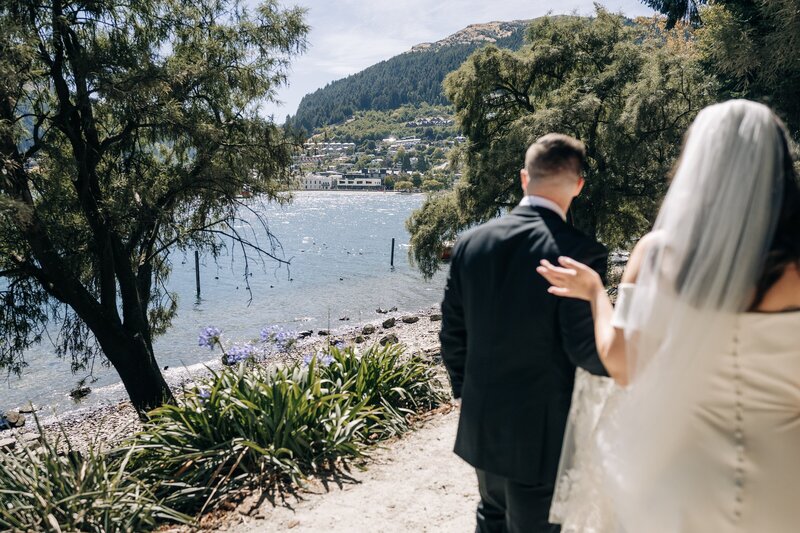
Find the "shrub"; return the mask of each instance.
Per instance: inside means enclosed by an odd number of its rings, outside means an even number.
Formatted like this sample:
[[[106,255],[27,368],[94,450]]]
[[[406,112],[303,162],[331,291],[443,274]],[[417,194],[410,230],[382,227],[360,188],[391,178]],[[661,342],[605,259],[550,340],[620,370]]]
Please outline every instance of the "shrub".
[[[353,457],[359,455],[358,436],[364,425],[366,408],[349,395],[337,394],[330,385],[316,373],[300,366],[267,369],[242,365],[235,368],[225,368],[214,374],[204,387],[188,391],[182,405],[166,405],[151,412],[151,419],[131,444],[139,450],[133,461],[141,475],[158,483],[167,491],[167,501],[179,508],[189,511],[201,510],[256,484],[271,484],[283,478],[298,482],[305,473],[331,467],[335,460],[342,457]]]
[[[375,345],[367,350],[359,357],[352,348],[341,350],[335,347],[330,348],[331,364],[321,367],[321,374],[336,385],[341,390],[354,394],[374,409],[366,422],[369,432],[383,438],[407,431],[409,427],[409,415],[434,408],[444,400],[440,384],[430,363],[417,355],[404,358],[404,349],[401,345],[389,344],[385,346]]]
[[[41,446],[35,449],[19,443],[15,450],[0,452],[0,531],[74,531],[97,532],[120,531],[142,531],[154,528],[157,522],[167,520],[190,524],[191,518],[169,508],[157,497],[148,485],[125,470],[133,450],[114,456],[101,453],[92,445],[84,454],[74,450],[67,440],[64,452],[59,453],[60,441],[50,441],[43,432]]]
[[[308,356],[304,361],[287,366],[266,368],[243,364],[233,368],[224,368],[196,388],[187,391],[182,405],[167,405],[153,411],[144,431],[133,439],[132,446],[138,450],[132,460],[139,476],[154,481],[164,492],[165,501],[176,508],[186,511],[204,510],[240,493],[243,489],[257,485],[270,486],[286,481],[297,483],[309,474],[338,468],[338,463],[359,456],[370,441],[407,431],[409,425],[408,414],[435,406],[442,398],[429,364],[418,357],[402,358],[402,347],[372,347],[361,356],[351,348],[343,350],[333,347],[321,354]]]

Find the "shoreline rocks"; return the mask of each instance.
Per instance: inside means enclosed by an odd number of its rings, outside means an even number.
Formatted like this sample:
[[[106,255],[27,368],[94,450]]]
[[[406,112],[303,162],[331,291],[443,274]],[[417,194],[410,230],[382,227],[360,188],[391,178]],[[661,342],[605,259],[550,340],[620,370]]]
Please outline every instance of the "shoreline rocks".
[[[26,420],[25,416],[21,414],[17,411],[10,411],[0,416],[0,430],[4,430],[24,427]]]
[[[307,335],[299,335],[302,339],[290,353],[277,353],[270,358],[270,362],[279,364],[300,359],[306,354],[320,349],[334,340],[357,344],[361,349],[374,344],[394,342],[405,344],[407,354],[422,354],[434,362],[439,362],[437,355],[439,351],[438,326],[425,319],[439,312],[437,307],[432,306],[412,313],[421,320],[410,323],[403,322],[401,317],[387,317],[386,320],[393,319],[395,324],[390,331],[380,331],[380,322],[365,321],[360,323],[351,321],[347,326],[326,331],[329,336],[319,336],[309,330]],[[36,407],[44,430],[49,433],[66,432],[75,449],[85,450],[91,442],[96,441],[106,450],[118,445],[126,438],[141,429],[141,423],[129,401],[123,400],[76,411],[70,411],[43,419],[46,408]],[[177,394],[194,380],[206,376],[198,374],[169,381]],[[24,430],[16,428],[1,434],[16,440],[21,437]],[[406,316],[413,314],[406,311]],[[444,384],[447,377],[442,377]]]
[[[397,344],[399,341],[398,336],[393,333],[390,334],[383,337],[379,340],[379,345],[384,346],[388,344]]]

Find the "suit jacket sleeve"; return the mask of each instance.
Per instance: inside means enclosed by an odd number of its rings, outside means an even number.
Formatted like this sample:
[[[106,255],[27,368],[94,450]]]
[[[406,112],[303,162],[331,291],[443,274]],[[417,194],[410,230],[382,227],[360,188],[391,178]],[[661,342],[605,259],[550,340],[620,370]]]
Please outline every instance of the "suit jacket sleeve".
[[[455,246],[451,258],[450,269],[445,288],[443,301],[441,305],[442,319],[440,337],[442,358],[450,378],[454,398],[460,398],[464,375],[467,351],[467,335],[459,271],[459,266],[463,241]]]
[[[594,375],[607,376],[608,374],[601,361],[596,349],[594,325],[590,304],[586,301],[570,298],[564,298],[559,301],[559,319],[562,344],[569,358],[574,365],[583,368]],[[590,247],[582,257],[575,257],[575,259],[586,264],[599,273],[605,284],[606,279],[607,259],[607,250],[601,245],[597,244]]]

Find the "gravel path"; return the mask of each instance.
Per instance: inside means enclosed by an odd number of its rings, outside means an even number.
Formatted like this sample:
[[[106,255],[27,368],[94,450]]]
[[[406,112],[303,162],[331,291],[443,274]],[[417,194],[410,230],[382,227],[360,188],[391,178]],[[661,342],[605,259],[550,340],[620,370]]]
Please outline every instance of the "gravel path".
[[[229,522],[225,530],[238,533],[269,532],[368,532],[372,533],[395,532],[466,532],[474,529],[474,513],[478,495],[474,470],[452,453],[459,412],[453,410],[448,413],[432,417],[423,426],[376,452],[366,465],[367,470],[351,472],[353,480],[343,482],[341,486],[329,485],[329,491],[319,482],[311,484],[299,494],[301,500],[292,499],[276,506],[267,502],[249,516],[240,515]]]

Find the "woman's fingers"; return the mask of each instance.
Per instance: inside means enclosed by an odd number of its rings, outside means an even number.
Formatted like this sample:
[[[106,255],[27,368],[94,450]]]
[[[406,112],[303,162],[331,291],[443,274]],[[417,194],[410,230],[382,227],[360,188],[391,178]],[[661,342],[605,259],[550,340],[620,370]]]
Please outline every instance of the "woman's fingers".
[[[563,287],[552,286],[547,289],[548,293],[553,294],[559,296],[569,296],[570,294],[570,289]]]
[[[573,285],[576,281],[575,272],[555,267],[538,266],[535,270],[542,276],[552,285],[560,286],[560,287]]]
[[[550,294],[559,296],[589,300],[593,292],[594,279],[598,275],[589,267],[571,258],[563,256],[558,258],[558,263],[562,266],[555,266],[544,258],[535,270],[552,285],[547,289]]]
[[[562,274],[554,270],[544,266],[540,266],[536,268],[537,272],[545,278],[548,282],[555,284],[559,284],[565,280],[565,276]]]
[[[564,256],[560,256],[558,259],[559,264],[568,269],[575,270],[588,270],[591,268],[586,265],[575,260],[570,257]]]
[[[553,285],[561,285],[561,279],[557,276],[550,272],[544,267],[539,266],[541,267],[537,267],[536,271],[545,278],[546,281]]]
[[[574,268],[564,268],[556,266],[551,263],[546,259],[541,259],[540,264],[551,272],[563,275],[570,276],[575,276],[577,273]]]

